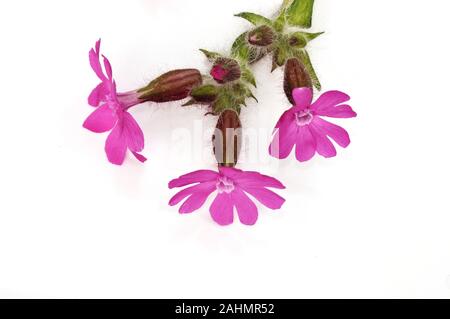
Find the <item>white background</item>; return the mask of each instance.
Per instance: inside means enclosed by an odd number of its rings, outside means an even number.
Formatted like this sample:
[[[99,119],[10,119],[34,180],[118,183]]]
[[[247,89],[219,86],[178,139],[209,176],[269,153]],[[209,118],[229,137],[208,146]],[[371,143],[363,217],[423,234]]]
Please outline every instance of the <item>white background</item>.
[[[273,212],[261,206],[259,223],[250,229],[237,223],[224,229],[211,222],[207,206],[190,216],[182,216],[166,204],[174,192],[167,189],[167,181],[184,173],[201,168],[213,168],[213,156],[196,157],[177,150],[184,145],[172,135],[182,127],[192,134],[201,123],[205,137],[202,145],[208,150],[209,130],[215,125],[213,117],[203,117],[205,110],[198,107],[180,109],[179,104],[141,106],[131,111],[145,131],[148,162],[143,166],[129,156],[123,168],[109,165],[102,150],[106,135],[95,135],[80,126],[91,110],[85,99],[98,80],[90,69],[87,53],[99,36],[103,38],[103,51],[111,61],[120,90],[136,89],[164,71],[182,67],[196,67],[207,73],[207,65],[197,49],[203,47],[224,52],[238,34],[250,25],[232,15],[241,11],[253,11],[268,15],[275,12],[282,0],[236,0],[34,1],[0,1],[1,158],[0,163],[0,297],[87,297],[208,298],[421,297],[450,297],[449,115],[449,1],[389,0],[370,1],[350,0],[316,0],[313,30],[327,33],[311,44],[310,52],[325,90],[338,89],[350,93],[358,119],[337,121],[349,130],[353,144],[332,160],[317,158],[304,165],[292,160],[278,164],[266,155],[257,163],[244,163],[240,168],[253,169],[276,176],[286,184],[287,190],[280,192],[288,201],[281,211]],[[267,59],[256,66],[259,104],[252,103],[242,112],[245,127],[269,130],[288,105],[282,93],[281,72],[269,73],[270,63]],[[264,152],[269,140],[263,136],[260,147]]]

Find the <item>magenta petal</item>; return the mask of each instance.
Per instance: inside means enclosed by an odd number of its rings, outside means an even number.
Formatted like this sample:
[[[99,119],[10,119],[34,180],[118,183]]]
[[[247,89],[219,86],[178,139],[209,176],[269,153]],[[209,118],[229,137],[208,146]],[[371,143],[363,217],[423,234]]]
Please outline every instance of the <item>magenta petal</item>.
[[[292,108],[289,110],[284,112],[278,121],[275,128],[277,129],[278,128],[284,127],[285,128],[289,127],[295,120],[295,112],[291,111],[294,109]],[[274,131],[275,132],[277,130],[274,130]]]
[[[318,115],[335,118],[353,118],[357,116],[357,113],[353,111],[353,110],[350,106],[346,105],[340,105],[338,106],[320,109],[317,111],[315,111],[315,114]]]
[[[113,164],[118,165],[122,165],[124,161],[127,149],[126,137],[124,136],[123,131],[122,123],[118,123],[107,138],[105,146],[105,150],[109,161]]]
[[[141,129],[136,121],[132,116],[132,115],[127,112],[123,112],[122,117],[124,131],[123,132],[126,138],[127,145],[131,152],[141,152],[144,148],[144,135]]]
[[[147,160],[148,159],[144,156],[136,152],[132,152],[132,153],[135,157],[136,159],[142,163],[145,163]]]
[[[293,97],[296,104],[295,105],[295,110],[298,111],[303,110],[310,107],[312,102],[313,96],[313,90],[310,88],[305,87],[301,88],[297,88],[293,90]]]
[[[310,130],[308,126],[305,126],[300,129],[297,137],[296,152],[296,157],[298,161],[303,162],[308,161],[313,158],[316,152],[316,141]]]
[[[271,209],[280,209],[286,200],[277,194],[265,188],[245,188],[244,191],[249,194],[256,198],[260,203],[267,207]]]
[[[201,183],[211,181],[216,181],[219,175],[218,173],[210,170],[200,170],[182,176],[169,182],[169,188],[171,189],[188,185],[196,183]]]
[[[336,106],[342,103],[346,102],[350,100],[350,97],[346,94],[342,92],[338,91],[329,91],[324,93],[311,105],[311,109],[316,112],[317,115],[320,110],[321,110]]]
[[[329,122],[319,117],[315,117],[313,121],[313,125],[320,127],[323,132],[324,132],[331,138],[339,145],[344,148],[345,148],[351,143],[350,138],[348,133],[346,130],[339,126]]]
[[[324,157],[327,158],[335,157],[337,154],[336,150],[333,144],[326,135],[326,134],[320,127],[316,126],[311,123],[309,126],[309,128],[316,141],[316,149],[319,154]]]
[[[256,206],[248,196],[241,190],[237,188],[231,194],[232,198],[238,214],[240,220],[242,224],[247,225],[253,225],[257,222],[258,216],[258,211]]]
[[[173,196],[169,202],[169,206],[174,206],[178,204],[187,197],[195,193],[199,193],[204,192],[212,188],[211,192],[215,190],[215,182],[208,182],[206,183],[201,183],[187,188],[179,192],[174,196]]]
[[[230,194],[222,193],[223,194],[218,194],[211,205],[210,209],[210,213],[214,221],[223,226],[229,225],[233,223],[234,216],[233,215],[233,203]]]
[[[97,133],[101,133],[109,131],[116,125],[117,121],[117,117],[115,112],[108,107],[108,105],[104,105],[99,107],[93,112],[91,114],[84,122],[83,127],[93,132]]]
[[[274,178],[266,175],[263,175],[258,172],[253,172],[249,171],[247,172],[243,172],[243,174],[237,178],[234,179],[235,183],[242,187],[246,189],[248,187],[252,188],[259,187],[267,187],[281,189],[285,189],[285,186],[281,182]]]
[[[89,105],[96,107],[103,101],[105,100],[106,93],[104,87],[104,83],[100,83],[91,93],[88,98],[88,101]]]
[[[273,138],[269,148],[269,154],[275,158],[284,159],[288,157],[292,151],[293,147],[295,143],[298,127],[295,122],[295,115],[290,111],[286,111],[280,119],[277,125],[278,128]]]
[[[207,183],[203,184],[201,189],[197,189],[181,206],[179,210],[180,214],[188,214],[193,212],[197,210],[202,207],[211,193],[215,190],[216,190],[216,186],[215,183]]]
[[[91,49],[89,53],[89,58],[91,67],[96,74],[102,81],[106,79],[105,75],[104,75],[100,61],[100,57],[99,53],[101,40],[97,41],[95,50]]]
[[[108,78],[111,80],[112,80],[113,76],[112,69],[111,65],[108,59],[103,55],[104,64],[106,73]]]

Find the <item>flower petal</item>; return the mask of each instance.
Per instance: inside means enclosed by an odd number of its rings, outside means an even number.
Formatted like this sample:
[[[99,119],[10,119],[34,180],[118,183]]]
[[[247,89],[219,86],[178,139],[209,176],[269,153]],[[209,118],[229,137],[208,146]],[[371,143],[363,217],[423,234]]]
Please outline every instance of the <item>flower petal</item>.
[[[305,126],[300,129],[297,139],[296,148],[296,157],[298,161],[303,162],[308,161],[313,158],[316,152],[316,141],[310,130],[308,126]]]
[[[100,61],[100,56],[99,51],[100,53],[100,48],[101,40],[98,40],[96,43],[95,49],[91,49],[89,53],[89,57],[91,68],[102,81],[106,80],[106,76],[104,75]]]
[[[123,120],[122,118],[124,130],[123,134],[124,134],[126,138],[128,148],[133,152],[141,152],[144,148],[144,135],[141,129],[136,121],[131,114],[127,112],[122,112]]]
[[[327,158],[335,157],[337,154],[336,150],[333,144],[326,135],[326,133],[319,128],[321,127],[316,126],[311,123],[309,126],[311,133],[314,137],[316,142],[316,149],[319,154],[324,157]]]
[[[311,110],[315,111],[317,115],[320,110],[321,110],[329,108],[334,107],[342,103],[346,102],[350,100],[350,97],[346,94],[342,92],[338,91],[329,91],[322,94],[311,106]]]
[[[320,127],[322,131],[323,131],[339,145],[344,148],[348,147],[351,141],[348,133],[346,130],[339,126],[329,122],[321,118],[316,116],[313,121],[313,125]]]
[[[192,194],[181,206],[179,210],[180,214],[188,214],[193,212],[197,210],[202,207],[211,193],[215,190],[216,190],[216,186],[215,183],[209,183],[205,184],[202,184],[203,188],[201,191],[197,191]]]
[[[280,128],[284,127],[286,128],[290,126],[295,120],[295,112],[291,111],[294,109],[292,108],[289,110],[284,112],[278,121],[275,128],[277,129]],[[274,132],[276,131],[275,129]]]
[[[286,200],[280,196],[272,191],[265,188],[245,188],[244,191],[249,194],[256,198],[260,203],[267,207],[271,209],[280,209]]]
[[[135,157],[136,159],[142,163],[144,163],[148,160],[147,157],[143,156],[143,155],[136,152],[131,151],[133,152],[132,153]]]
[[[353,109],[348,105],[340,105],[338,106],[321,109],[318,111],[313,112],[317,115],[335,118],[352,118],[357,117],[357,113],[353,111]]]
[[[122,165],[124,161],[127,149],[127,144],[125,135],[123,133],[123,125],[120,120],[116,126],[111,132],[106,141],[105,148],[106,153],[109,161],[113,164],[118,165]]]
[[[310,107],[312,102],[313,96],[313,92],[312,88],[304,87],[302,88],[298,88],[294,89],[292,94],[295,102],[296,103],[295,108],[296,112],[297,111],[303,110]]]
[[[275,134],[269,147],[269,154],[275,158],[284,159],[288,157],[292,151],[293,147],[295,144],[296,136],[298,131],[298,127],[295,122],[295,115],[290,111],[286,111],[280,119],[277,125],[278,128]]]
[[[105,97],[107,93],[107,90],[105,90],[105,87],[103,82],[102,82],[92,91],[88,98],[88,101],[89,105],[96,107],[101,103],[99,102],[105,101]]]
[[[216,181],[219,175],[217,172],[209,170],[199,170],[182,176],[169,182],[169,188],[171,189],[188,185],[196,183],[200,183],[212,181]]]
[[[113,77],[113,75],[112,68],[110,63],[108,59],[103,55],[102,54],[103,58],[105,69],[107,76],[111,81]]]
[[[223,194],[218,194],[211,205],[210,209],[210,213],[214,221],[223,226],[229,225],[233,223],[234,216],[233,215],[233,203],[230,194],[222,193]]]
[[[242,174],[238,177],[234,179],[234,182],[238,184],[240,187],[245,188],[249,187],[250,188],[267,187],[279,189],[285,189],[285,186],[278,180],[272,177],[255,172],[247,171]]]
[[[231,194],[232,199],[237,211],[240,220],[242,224],[250,226],[256,224],[258,217],[258,210],[256,206],[252,201],[243,191],[238,188],[236,188]]]
[[[189,187],[179,192],[170,199],[169,204],[170,206],[174,206],[178,204],[187,197],[197,192],[203,192],[206,190],[211,188],[211,186],[214,186],[213,191],[215,188],[215,183],[211,182],[206,182],[208,183],[202,183],[192,186]]]
[[[84,122],[83,127],[93,132],[97,133],[101,133],[109,131],[116,125],[117,121],[117,116],[115,112],[109,108],[106,104],[99,107],[93,112],[91,114]]]

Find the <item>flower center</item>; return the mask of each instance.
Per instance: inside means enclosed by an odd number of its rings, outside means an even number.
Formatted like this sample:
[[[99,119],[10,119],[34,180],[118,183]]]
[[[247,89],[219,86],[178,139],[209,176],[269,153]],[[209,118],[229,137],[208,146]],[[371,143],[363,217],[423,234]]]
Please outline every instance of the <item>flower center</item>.
[[[309,109],[302,111],[298,112],[295,114],[296,118],[296,122],[298,126],[304,126],[308,125],[312,122],[313,118],[313,116],[310,111]]]
[[[105,98],[105,101],[109,108],[113,111],[117,111],[119,109],[118,104],[117,97],[110,94],[107,94]]]
[[[225,176],[221,176],[218,180],[216,186],[219,193],[219,194],[226,193],[228,194],[232,192],[235,188],[234,183],[232,180]]]

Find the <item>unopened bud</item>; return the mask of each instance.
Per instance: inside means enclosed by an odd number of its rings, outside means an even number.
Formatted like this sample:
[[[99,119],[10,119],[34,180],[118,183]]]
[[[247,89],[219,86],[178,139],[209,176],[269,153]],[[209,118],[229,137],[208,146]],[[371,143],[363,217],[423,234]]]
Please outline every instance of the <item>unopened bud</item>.
[[[218,58],[215,63],[210,73],[213,78],[219,83],[222,84],[240,79],[241,75],[241,70],[238,62],[232,59],[224,58]]]
[[[293,47],[301,48],[305,48],[307,44],[307,42],[305,38],[302,34],[301,32],[295,32],[297,33],[292,34],[290,38],[289,39],[289,45]]]
[[[292,96],[292,93],[295,88],[309,87],[312,88],[312,83],[311,78],[304,65],[296,58],[292,58],[287,61],[285,68],[284,87],[285,93],[287,97],[292,104],[296,104]]]
[[[250,44],[257,46],[265,47],[270,45],[273,43],[275,35],[274,32],[269,26],[263,25],[249,32],[248,36],[248,40]]]
[[[184,99],[189,95],[193,88],[202,84],[202,77],[199,71],[195,69],[183,69],[181,70],[175,70],[164,74],[154,80],[147,86],[137,91],[141,94],[139,98],[142,100],[162,103],[163,102],[176,101]]]
[[[217,98],[219,91],[218,87],[214,85],[203,85],[205,86],[200,86],[193,89],[191,92],[190,96],[198,103],[203,103],[208,104],[214,102]]]
[[[312,33],[302,32],[298,31],[291,34],[289,38],[289,45],[293,47],[300,48],[305,48],[309,42],[315,39],[324,33],[322,32],[316,33]]]
[[[233,167],[237,164],[242,142],[242,126],[238,114],[233,110],[228,109],[221,113],[212,139],[214,148],[214,153],[219,166]]]

